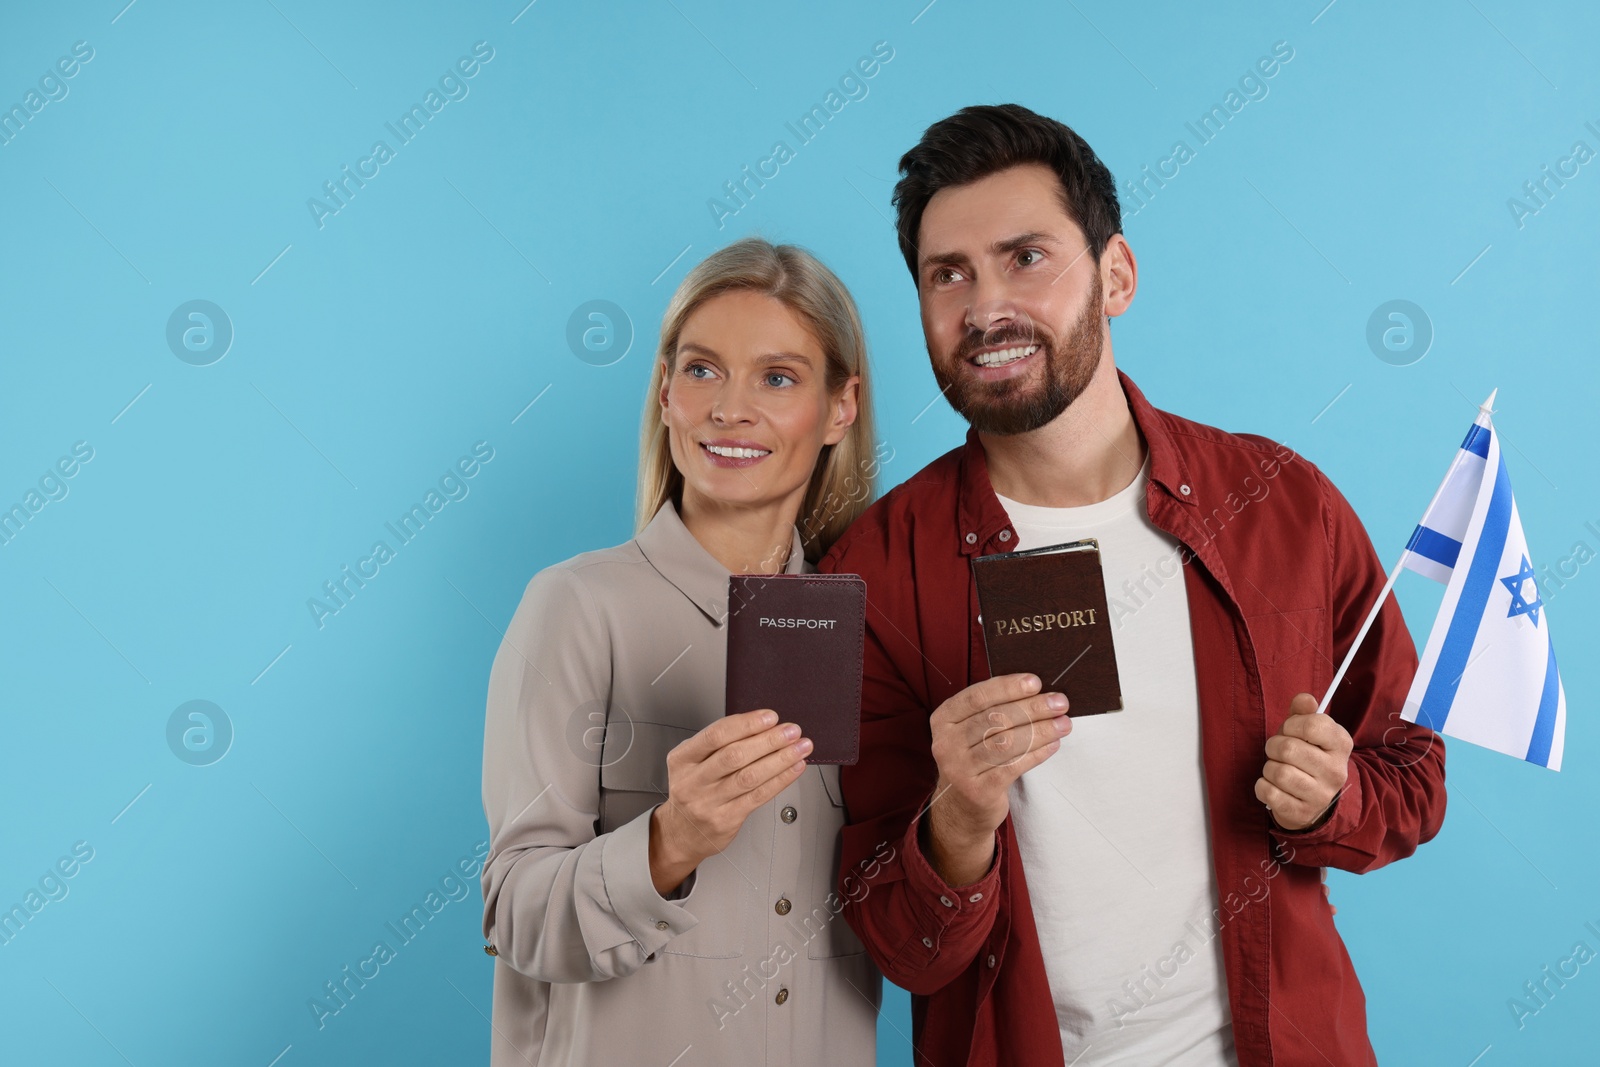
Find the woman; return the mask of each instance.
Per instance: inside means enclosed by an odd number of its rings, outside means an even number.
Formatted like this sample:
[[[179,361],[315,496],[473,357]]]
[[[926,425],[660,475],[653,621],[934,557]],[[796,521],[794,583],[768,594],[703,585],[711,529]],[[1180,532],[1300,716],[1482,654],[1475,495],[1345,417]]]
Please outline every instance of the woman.
[[[636,537],[625,544],[576,556],[537,573],[528,586],[492,666],[485,733],[484,802],[492,838],[483,874],[485,950],[496,956],[492,1044],[494,1065],[872,1064],[880,980],[834,894],[843,813],[837,767],[804,763],[811,742],[763,708],[723,716],[729,573],[805,573],[867,504],[874,471],[864,335],[853,301],[839,280],[804,250],[751,238],[712,254],[686,277],[666,311],[644,417]]]

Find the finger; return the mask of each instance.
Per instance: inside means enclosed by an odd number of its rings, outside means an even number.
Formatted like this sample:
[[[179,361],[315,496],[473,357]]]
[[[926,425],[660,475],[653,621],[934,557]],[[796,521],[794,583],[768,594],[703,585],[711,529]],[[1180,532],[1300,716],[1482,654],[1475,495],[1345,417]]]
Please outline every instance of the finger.
[[[795,723],[779,723],[753,736],[743,738],[729,743],[707,757],[707,761],[713,774],[718,778],[726,778],[767,755],[792,745],[801,740],[801,728]]]
[[[998,705],[1023,700],[1039,692],[1042,684],[1035,674],[1022,673],[996,676],[974,684],[961,691],[936,709],[934,718],[944,722],[960,722]]]
[[[1332,758],[1325,750],[1299,737],[1283,735],[1277,735],[1268,739],[1264,747],[1266,755],[1271,759],[1298,767],[1314,775],[1321,769],[1328,767]]]
[[[980,772],[981,775],[999,775],[1008,782],[1013,781],[1043,762],[1060,749],[1062,738],[1056,737],[1045,744],[1040,745],[1005,762],[997,764]]]
[[[1006,728],[999,728],[987,733],[974,748],[973,755],[986,767],[1004,766],[1016,758],[1058,741],[1072,731],[1071,719],[1063,715],[1056,719],[1041,721],[1030,721]],[[1064,729],[1058,728],[1057,721]]]
[[[1324,790],[1318,779],[1305,771],[1287,764],[1269,760],[1263,768],[1262,777],[1281,791],[1304,803],[1314,803]]]
[[[744,766],[722,781],[725,802],[746,804],[752,810],[793,781],[804,768],[804,758],[813,748],[809,739],[803,738]]]
[[[776,724],[778,720],[777,713],[769,709],[757,709],[724,716],[681,743],[679,747],[682,754],[694,762],[701,762],[713,752],[736,740],[753,735]]]
[[[1263,777],[1257,779],[1254,792],[1257,798],[1284,824],[1302,821],[1298,816],[1304,811],[1305,802],[1285,792]]]
[[[1346,751],[1351,742],[1348,732],[1335,720],[1326,715],[1293,714],[1284,722],[1279,735],[1298,738],[1329,752]]]
[[[1070,703],[1063,694],[1045,693],[1019,701],[1012,701],[997,705],[966,719],[960,728],[964,730],[969,748],[982,748],[989,738],[1011,729],[1039,728],[1041,737],[1046,740],[1058,735],[1051,723],[1066,718]]]

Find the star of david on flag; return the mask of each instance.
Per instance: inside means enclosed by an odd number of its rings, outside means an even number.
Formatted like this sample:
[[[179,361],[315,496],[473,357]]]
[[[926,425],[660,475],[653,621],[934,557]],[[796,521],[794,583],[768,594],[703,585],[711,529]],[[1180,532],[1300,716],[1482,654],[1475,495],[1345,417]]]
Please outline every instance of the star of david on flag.
[[[1456,454],[1444,480],[1407,545],[1399,565],[1445,584],[1447,589],[1404,706],[1401,717],[1445,734],[1559,771],[1563,751],[1566,704],[1548,624],[1498,439],[1490,420],[1491,393]]]

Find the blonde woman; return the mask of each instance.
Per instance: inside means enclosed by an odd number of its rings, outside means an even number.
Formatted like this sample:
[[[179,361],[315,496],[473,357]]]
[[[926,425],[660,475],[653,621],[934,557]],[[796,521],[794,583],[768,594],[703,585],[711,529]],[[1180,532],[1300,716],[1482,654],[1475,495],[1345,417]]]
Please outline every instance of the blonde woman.
[[[492,842],[483,873],[485,949],[495,956],[492,1059],[494,1065],[764,1064],[770,1067],[873,1064],[880,976],[845,921],[835,891],[843,810],[836,766],[805,764],[811,742],[763,708],[723,716],[729,573],[805,573],[867,504],[875,470],[864,335],[853,300],[837,278],[803,249],[751,238],[722,249],[691,270],[667,308],[644,416],[636,536],[626,544],[581,554],[538,572],[528,585],[492,667],[487,704],[483,794]]]

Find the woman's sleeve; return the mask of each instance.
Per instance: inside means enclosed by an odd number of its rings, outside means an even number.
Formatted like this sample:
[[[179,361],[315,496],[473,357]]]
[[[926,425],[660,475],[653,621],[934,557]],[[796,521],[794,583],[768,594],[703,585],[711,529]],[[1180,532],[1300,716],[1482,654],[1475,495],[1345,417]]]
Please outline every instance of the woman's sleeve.
[[[589,746],[604,727],[612,670],[610,635],[578,573],[559,565],[542,571],[529,583],[493,662],[488,691],[484,745],[483,800],[490,832],[490,850],[483,869],[484,934],[502,960],[520,972],[546,982],[597,981],[633,973],[676,935],[695,927],[699,919],[655,890],[648,865],[650,810],[607,833],[596,835],[600,787],[599,757]],[[673,895],[687,894],[693,874]]]

